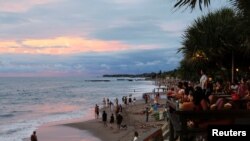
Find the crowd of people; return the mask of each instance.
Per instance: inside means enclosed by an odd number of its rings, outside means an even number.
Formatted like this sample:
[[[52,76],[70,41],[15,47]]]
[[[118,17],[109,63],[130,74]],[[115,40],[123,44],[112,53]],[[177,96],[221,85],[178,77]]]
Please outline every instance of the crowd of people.
[[[222,80],[218,79],[214,81],[212,78],[207,75],[205,70],[201,70],[200,73],[201,74],[199,82],[197,83],[189,81],[174,80],[174,82],[169,82],[170,85],[167,86],[166,96],[169,98],[179,99],[178,100],[180,104],[178,105],[181,110],[194,110],[194,111],[222,109],[227,108],[229,109],[232,108],[232,102],[228,101],[223,98],[217,98],[216,95],[227,95],[231,96],[232,94],[236,94],[241,99],[250,99],[250,79],[243,78],[239,81],[235,81],[230,83]],[[104,107],[107,107],[110,112],[109,124],[110,128],[114,128],[112,127],[116,120],[117,129],[121,129],[121,127],[123,120],[122,111],[123,113],[123,106],[134,105],[136,101],[136,98],[133,98],[131,94],[128,96],[122,96],[122,104],[119,104],[118,98],[115,98],[113,103],[109,98],[103,98],[103,103]],[[154,96],[149,94],[144,94],[143,97],[146,105],[144,110],[142,114],[146,115],[145,116],[145,122],[149,122],[149,116],[152,111],[154,111],[154,106],[149,107],[149,104],[152,104],[151,101],[154,101],[153,105],[157,105],[160,98],[160,94],[155,91]],[[108,118],[107,114],[105,110],[103,110],[102,119],[105,127],[107,127]],[[100,117],[99,116],[99,107],[100,106],[96,105],[96,118]],[[188,126],[194,126],[195,123],[192,121],[188,121]],[[250,102],[249,102],[245,108],[250,110]],[[138,133],[135,133],[135,141],[138,137]]]
[[[179,109],[184,110],[202,111],[211,110],[216,110],[236,108],[250,109],[250,79],[243,78],[239,81],[241,82],[235,81],[231,83],[219,79],[215,81],[212,81],[212,78],[209,78],[206,73],[205,70],[201,70],[200,73],[201,75],[199,83],[195,84],[190,81],[176,81],[176,83],[171,83],[173,84],[167,92],[167,97],[173,98],[179,102]],[[233,105],[238,105],[234,103],[235,100],[239,100],[242,99],[248,101],[244,106],[237,106],[233,107]],[[225,123],[229,124],[233,121],[222,121],[214,120],[213,123]],[[198,123],[192,121],[188,121],[187,126],[193,126]],[[226,97],[219,97],[223,95]],[[205,122],[211,122],[210,120]]]
[[[115,122],[116,120],[117,128],[118,130],[122,128],[126,128],[126,126],[124,123],[122,126],[123,118],[122,114],[123,112],[123,107],[121,103],[120,105],[118,98],[115,98],[113,103],[109,98],[103,98],[103,112],[101,117],[105,128],[109,126],[112,130],[114,128],[113,125]],[[132,94],[130,94],[128,98],[125,96],[122,97],[122,101],[125,106],[128,105],[133,105],[135,102],[136,100],[135,96],[132,100]],[[100,109],[98,105],[96,103],[95,110],[95,116],[97,120],[99,117],[99,113]],[[109,121],[109,125],[108,122],[108,115],[106,110],[105,109],[105,108],[109,110],[110,116]]]
[[[113,102],[108,98],[104,97],[102,103],[103,101],[103,108],[101,110],[100,108],[98,104],[95,105],[95,118],[97,119],[101,118],[103,125],[105,128],[109,127],[112,131],[112,129],[116,129],[118,131],[122,129],[127,129],[127,126],[125,122],[124,124],[124,119],[123,114],[124,116],[123,106],[134,105],[135,105],[136,99],[134,96],[133,98],[131,93],[129,96],[123,96],[121,100],[122,101],[122,105],[121,102],[120,104],[118,98],[115,98]],[[139,135],[137,131],[135,131],[134,134],[134,136],[132,140],[135,141],[138,139]],[[99,116],[100,109],[102,112],[101,116],[100,114]],[[149,115],[150,114],[146,114],[147,116],[148,117]],[[108,113],[107,111],[108,109]],[[109,117],[108,115],[109,113]],[[148,120],[148,118],[146,119]],[[115,125],[116,123],[116,127]]]
[[[177,84],[172,85],[168,91],[167,92],[167,96],[169,97],[173,97],[179,100],[181,104],[180,108],[185,109],[192,109],[196,108],[205,110],[211,108],[210,106],[215,107],[219,109],[222,108],[223,104],[225,104],[229,105],[229,103],[224,103],[221,101],[226,101],[222,99],[216,99],[215,96],[222,95],[235,95],[240,99],[250,99],[250,80],[245,78],[241,78],[240,82],[234,81],[233,83],[225,82],[224,81],[219,79],[213,82],[212,78],[208,78],[205,71],[201,69],[201,73],[200,82],[197,84],[193,83],[190,81],[180,81],[176,82]],[[215,104],[217,105],[212,105]]]

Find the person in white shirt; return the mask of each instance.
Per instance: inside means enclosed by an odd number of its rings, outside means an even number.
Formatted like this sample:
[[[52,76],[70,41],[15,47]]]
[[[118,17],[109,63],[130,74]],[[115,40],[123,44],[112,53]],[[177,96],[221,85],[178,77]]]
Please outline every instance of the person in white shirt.
[[[201,70],[200,74],[201,72],[200,85],[203,90],[206,90],[207,85],[206,87],[207,84],[207,81],[208,79],[206,74],[204,70]]]
[[[238,90],[238,86],[239,88],[238,84],[239,83],[235,80],[230,87],[230,88],[232,91],[233,92],[237,92]]]
[[[139,135],[137,131],[136,132],[135,130],[134,135],[133,141],[136,141],[137,140]]]

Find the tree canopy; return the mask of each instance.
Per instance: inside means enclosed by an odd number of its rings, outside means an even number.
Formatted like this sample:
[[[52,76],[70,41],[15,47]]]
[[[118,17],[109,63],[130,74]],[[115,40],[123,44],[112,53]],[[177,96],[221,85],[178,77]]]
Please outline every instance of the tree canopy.
[[[179,69],[181,73],[184,78],[192,76],[196,76],[196,71],[202,68],[206,68],[212,74],[219,73],[227,76],[223,76],[228,78],[229,71],[232,64],[232,59],[235,60],[236,67],[242,70],[247,70],[249,66],[249,61],[245,61],[250,59],[249,57],[250,55],[248,51],[250,49],[244,43],[246,38],[242,38],[242,33],[243,27],[240,21],[240,17],[233,9],[226,8],[219,10],[198,18],[194,21],[192,25],[188,27],[183,35],[182,47],[179,48],[179,52],[183,52],[184,58],[181,62],[180,69]]]

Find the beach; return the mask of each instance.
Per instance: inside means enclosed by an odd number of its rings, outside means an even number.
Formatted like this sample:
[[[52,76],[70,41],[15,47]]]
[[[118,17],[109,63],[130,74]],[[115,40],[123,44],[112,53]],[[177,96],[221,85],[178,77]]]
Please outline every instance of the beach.
[[[121,101],[121,97],[131,95],[137,99],[141,98],[143,93],[152,91],[155,86],[152,81],[119,81],[115,78],[108,78],[109,82],[89,82],[84,80],[102,80],[105,78],[71,78],[66,78],[6,78],[2,79],[0,87],[0,94],[1,98],[0,103],[0,141],[22,141],[30,136],[33,131],[38,129],[38,127],[48,126],[48,124],[54,123],[58,124],[59,121],[75,122],[75,119],[84,121],[93,119],[94,115],[93,110],[96,103],[102,108],[102,101],[104,97],[109,98],[112,103],[116,97]],[[40,137],[39,132],[38,135]]]
[[[146,106],[150,106],[152,103],[152,101],[146,105],[143,100],[139,100],[135,103],[127,106],[123,105],[123,110],[121,113],[124,119],[122,123],[127,125],[127,129],[123,128],[118,130],[116,123],[111,127],[108,122],[108,127],[105,127],[100,116],[100,119],[95,119],[93,112],[93,119],[86,121],[82,121],[79,119],[76,121],[68,121],[62,122],[58,124],[41,126],[37,131],[38,136],[38,140],[55,141],[59,140],[62,141],[111,141],[109,140],[116,141],[132,141],[136,130],[139,134],[139,139],[147,136],[154,130],[161,128],[166,122],[165,120],[155,120],[155,118],[151,116],[154,112],[149,115],[149,120],[150,121],[146,122],[146,116],[142,113]],[[108,107],[104,108],[100,110],[101,114],[103,110],[107,111],[108,121],[111,113]],[[165,105],[165,99],[160,99],[158,103],[161,105]],[[158,111],[163,111],[164,107],[158,109]]]

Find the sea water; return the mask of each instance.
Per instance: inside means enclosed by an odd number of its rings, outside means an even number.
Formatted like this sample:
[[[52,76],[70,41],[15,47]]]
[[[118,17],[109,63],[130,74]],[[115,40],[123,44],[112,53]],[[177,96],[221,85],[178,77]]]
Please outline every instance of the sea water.
[[[102,105],[102,101],[104,97],[108,97],[112,102],[116,98],[118,98],[120,103],[122,96],[128,96],[131,94],[138,99],[141,99],[143,93],[152,91],[155,86],[154,86],[152,81],[140,80],[133,78],[131,82],[126,79],[121,79],[124,81],[119,81],[120,78],[104,78],[100,77],[92,78],[72,78],[68,77],[58,78],[16,78],[10,77],[12,78],[0,78],[0,141],[21,141],[25,138],[28,138],[32,132],[38,128],[38,126],[49,123],[64,120],[79,118],[86,120],[95,118],[94,117],[93,111],[95,104]],[[89,80],[99,80],[97,81],[87,81]],[[100,80],[109,80],[107,81],[98,81]]]

